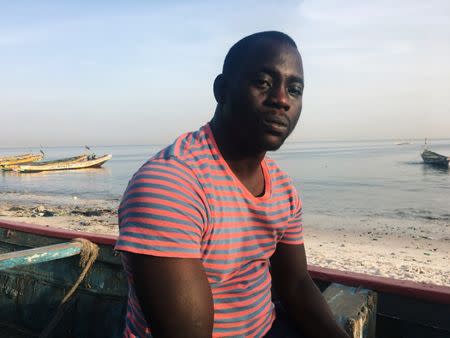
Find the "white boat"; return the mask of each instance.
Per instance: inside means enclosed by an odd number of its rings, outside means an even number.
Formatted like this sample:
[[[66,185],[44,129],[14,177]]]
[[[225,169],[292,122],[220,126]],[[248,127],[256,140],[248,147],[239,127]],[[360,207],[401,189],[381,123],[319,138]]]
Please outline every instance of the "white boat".
[[[107,161],[112,158],[112,155],[109,154],[98,157],[95,157],[95,155],[92,155],[83,160],[79,161],[62,162],[52,163],[40,165],[18,165],[13,167],[12,170],[18,172],[26,173],[46,171],[69,170],[91,168],[95,168],[100,167]]]

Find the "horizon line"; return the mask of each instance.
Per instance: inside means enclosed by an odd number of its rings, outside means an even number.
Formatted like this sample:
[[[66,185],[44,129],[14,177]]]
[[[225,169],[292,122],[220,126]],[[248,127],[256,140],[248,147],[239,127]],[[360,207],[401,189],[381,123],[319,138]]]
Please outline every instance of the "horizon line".
[[[415,142],[420,141],[424,142],[425,138],[385,138],[376,139],[372,138],[364,139],[328,139],[325,138],[321,139],[308,139],[296,141],[286,141],[284,145],[304,143],[319,142],[382,142],[380,141],[389,142]],[[44,146],[40,145],[14,146],[1,146],[0,144],[0,149],[13,149],[34,148],[38,149],[53,148],[85,148],[85,145],[75,145],[60,145]],[[171,144],[171,142],[166,143],[152,143],[132,144],[134,143],[126,144],[99,144],[89,145],[89,147],[121,147],[138,146],[136,147],[150,146],[154,147],[159,146],[164,147]],[[450,140],[450,138],[426,138],[429,141],[445,141]]]

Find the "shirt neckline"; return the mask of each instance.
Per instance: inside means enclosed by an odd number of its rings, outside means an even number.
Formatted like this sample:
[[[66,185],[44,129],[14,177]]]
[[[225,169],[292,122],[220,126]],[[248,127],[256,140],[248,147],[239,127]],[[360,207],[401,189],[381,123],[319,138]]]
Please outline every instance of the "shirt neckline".
[[[271,195],[272,186],[270,177],[265,156],[261,162],[261,166],[263,174],[264,180],[264,194],[261,196],[254,196],[245,186],[234,173],[231,169],[226,161],[223,157],[217,144],[209,123],[205,124],[205,130],[209,140],[213,148],[216,152],[218,157],[217,159],[224,167],[228,175],[232,178],[235,183],[240,189],[245,197],[255,202],[260,202],[265,201],[269,199]]]

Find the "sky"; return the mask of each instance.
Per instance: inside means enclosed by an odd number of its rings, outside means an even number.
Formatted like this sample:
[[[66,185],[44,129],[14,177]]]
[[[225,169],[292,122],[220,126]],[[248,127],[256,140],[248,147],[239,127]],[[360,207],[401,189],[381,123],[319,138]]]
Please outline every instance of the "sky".
[[[303,58],[305,77],[304,105],[300,122],[288,141],[319,140],[337,140],[450,138],[450,0],[371,1],[361,0],[338,1],[324,0],[284,1],[53,1],[0,1],[0,147],[33,146],[148,144],[166,144],[183,132],[197,129],[211,119],[215,107],[212,86],[215,76],[220,73],[224,57],[230,47],[241,38],[257,31],[278,30],[289,34],[296,41]]]

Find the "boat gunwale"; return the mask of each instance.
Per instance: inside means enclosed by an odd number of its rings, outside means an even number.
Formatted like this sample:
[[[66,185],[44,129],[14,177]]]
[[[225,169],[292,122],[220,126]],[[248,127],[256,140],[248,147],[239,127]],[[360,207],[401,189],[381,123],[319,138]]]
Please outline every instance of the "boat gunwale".
[[[446,286],[418,282],[406,280],[402,280],[347,271],[326,268],[313,265],[308,265],[308,270],[312,278],[321,281],[339,283],[352,286],[368,288],[378,292],[386,293],[408,297],[435,303],[450,304],[450,287]],[[61,239],[85,238],[95,243],[105,245],[114,246],[117,240],[117,236],[104,234],[99,234],[55,228],[46,227],[34,224],[8,221],[0,219],[0,228],[19,231]]]

